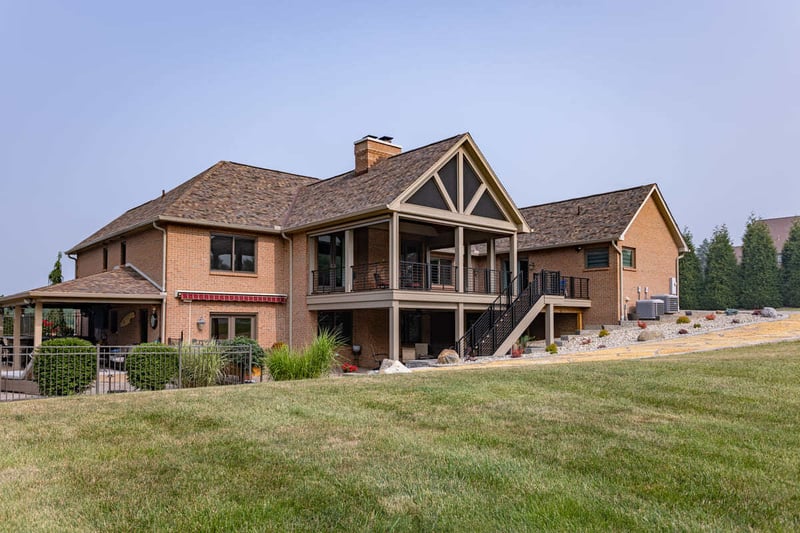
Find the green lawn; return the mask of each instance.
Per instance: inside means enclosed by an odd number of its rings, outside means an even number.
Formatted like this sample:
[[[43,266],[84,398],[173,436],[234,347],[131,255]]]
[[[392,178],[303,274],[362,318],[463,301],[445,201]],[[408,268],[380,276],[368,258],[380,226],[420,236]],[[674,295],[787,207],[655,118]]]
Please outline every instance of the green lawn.
[[[0,405],[1,447],[0,529],[13,531],[154,530],[293,530],[458,531],[583,530],[800,530],[800,343],[790,343],[686,356],[635,361],[420,373],[407,376],[329,379],[233,387],[20,402]]]

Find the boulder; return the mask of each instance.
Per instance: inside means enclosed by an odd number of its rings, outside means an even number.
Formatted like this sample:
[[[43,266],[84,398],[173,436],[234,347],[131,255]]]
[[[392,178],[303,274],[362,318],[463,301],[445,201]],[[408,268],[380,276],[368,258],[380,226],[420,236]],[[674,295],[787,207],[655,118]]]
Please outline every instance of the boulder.
[[[380,374],[392,374],[407,373],[411,373],[411,370],[405,366],[399,361],[388,359],[384,359],[381,364],[379,371]]]
[[[678,330],[678,334],[683,335],[685,335],[689,333],[688,330],[682,328]]]
[[[760,315],[763,317],[770,318],[777,318],[778,314],[775,308],[769,307],[764,307],[761,311]]]
[[[663,339],[664,337],[663,332],[656,330],[643,330],[637,338],[637,341],[648,341],[652,340]]]
[[[438,364],[455,364],[460,362],[460,357],[457,352],[451,349],[443,349],[438,356],[437,361]]]
[[[730,316],[738,314],[739,310],[733,308],[729,308],[725,310],[725,314],[728,316]]]

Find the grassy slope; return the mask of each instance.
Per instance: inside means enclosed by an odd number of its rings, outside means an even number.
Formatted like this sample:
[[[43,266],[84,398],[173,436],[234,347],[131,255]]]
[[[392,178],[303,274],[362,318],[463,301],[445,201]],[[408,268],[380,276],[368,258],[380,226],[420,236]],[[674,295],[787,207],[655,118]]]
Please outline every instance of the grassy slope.
[[[4,530],[95,530],[99,529],[374,530],[695,529],[799,529],[800,517],[800,344],[794,343],[665,359],[431,373],[363,379],[352,378],[208,389],[35,401],[0,405],[3,430],[0,448],[0,528]]]

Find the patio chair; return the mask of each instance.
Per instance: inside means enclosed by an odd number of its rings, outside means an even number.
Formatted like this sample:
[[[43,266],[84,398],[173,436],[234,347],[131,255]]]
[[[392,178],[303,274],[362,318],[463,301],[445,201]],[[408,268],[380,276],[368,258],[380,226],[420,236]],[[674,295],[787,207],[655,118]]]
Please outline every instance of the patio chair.
[[[379,272],[376,270],[373,275],[374,276],[375,284],[376,288],[381,289],[388,289],[388,283],[384,280],[382,278]]]

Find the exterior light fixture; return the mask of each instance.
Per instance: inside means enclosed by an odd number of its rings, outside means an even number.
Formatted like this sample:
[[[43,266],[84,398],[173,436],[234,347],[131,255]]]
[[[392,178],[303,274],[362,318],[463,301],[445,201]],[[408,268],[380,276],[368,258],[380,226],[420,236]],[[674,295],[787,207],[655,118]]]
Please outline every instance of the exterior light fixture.
[[[153,329],[156,329],[158,325],[158,317],[157,312],[155,308],[153,308],[150,315],[149,320],[150,327]]]
[[[205,319],[201,316],[197,321],[197,327],[199,331],[202,331],[203,330],[206,323]]]

